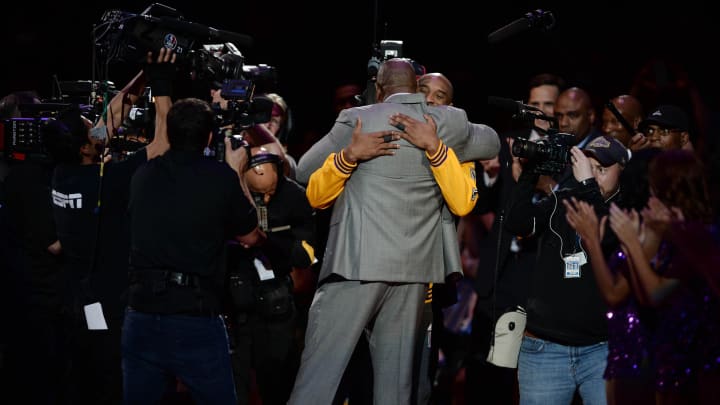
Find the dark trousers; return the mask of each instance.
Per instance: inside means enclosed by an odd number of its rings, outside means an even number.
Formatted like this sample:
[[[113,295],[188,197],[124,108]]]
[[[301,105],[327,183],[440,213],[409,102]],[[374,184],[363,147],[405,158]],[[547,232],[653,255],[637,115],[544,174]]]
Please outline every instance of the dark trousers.
[[[122,360],[124,401],[128,404],[156,404],[168,390],[173,390],[176,386],[176,377],[187,387],[196,403],[201,404],[234,404],[237,399],[234,386],[227,331],[221,316],[160,315],[127,310],[122,336]]]
[[[70,391],[68,395],[71,404],[122,404],[122,379],[120,346],[121,334],[119,325],[115,327],[109,325],[109,330],[88,330],[85,323],[77,327],[71,337],[71,354],[69,378],[70,383],[67,387]]]
[[[3,365],[3,373],[1,377],[2,392],[9,398],[20,398],[22,403],[35,404],[57,404],[70,403],[70,398],[65,398],[66,390],[68,386],[69,358],[68,341],[66,337],[67,329],[60,314],[41,314],[23,313],[25,319],[19,319],[11,325],[7,325],[7,349]]]
[[[289,312],[285,315],[271,318],[265,317],[253,312],[248,314],[236,315],[230,326],[232,341],[232,362],[239,405],[248,404],[250,400],[251,384],[251,371],[254,370],[257,383],[263,405],[286,404],[291,393],[300,360],[300,350],[297,344],[296,336],[296,310],[292,305]]]

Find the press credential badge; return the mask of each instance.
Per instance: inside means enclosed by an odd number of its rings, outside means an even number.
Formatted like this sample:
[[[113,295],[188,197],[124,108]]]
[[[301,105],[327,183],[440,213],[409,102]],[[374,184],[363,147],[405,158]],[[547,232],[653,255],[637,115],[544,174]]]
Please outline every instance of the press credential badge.
[[[565,269],[564,278],[580,278],[581,275],[580,270],[581,266],[588,262],[584,253],[585,252],[578,252],[571,255],[565,256],[563,259],[565,263]]]

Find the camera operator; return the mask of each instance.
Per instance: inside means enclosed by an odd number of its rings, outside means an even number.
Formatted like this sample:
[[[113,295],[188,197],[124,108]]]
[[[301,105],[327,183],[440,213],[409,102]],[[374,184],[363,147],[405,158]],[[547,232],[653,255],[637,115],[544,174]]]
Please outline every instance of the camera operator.
[[[315,281],[310,268],[314,260],[314,243],[315,233],[314,212],[307,199],[304,188],[282,174],[282,158],[261,147],[255,147],[244,176],[257,208],[260,226],[267,234],[267,241],[260,247],[248,250],[234,244],[228,245],[228,266],[230,295],[231,333],[234,341],[233,362],[239,404],[247,404],[250,400],[250,368],[254,369],[263,405],[286,404],[290,394],[300,359],[301,341],[297,341],[306,309],[298,308],[298,304],[308,306],[307,297],[312,298]]]
[[[590,141],[582,152],[577,146],[570,150],[573,176],[578,184],[570,188],[563,188],[536,203],[532,201],[537,174],[526,165],[513,192],[505,227],[514,234],[525,237],[535,235],[538,239],[538,253],[533,271],[527,303],[527,326],[519,354],[518,377],[521,401],[537,403],[570,403],[576,389],[585,403],[606,403],[605,383],[603,375],[607,358],[607,326],[604,316],[607,309],[599,293],[593,272],[577,235],[566,219],[562,200],[573,197],[590,203],[600,215],[607,211],[609,204],[619,199],[619,175],[628,159],[627,149],[617,140],[608,136],[601,136]],[[618,244],[607,231],[603,246],[608,254]],[[575,373],[567,373],[567,369],[575,369]]]
[[[49,159],[30,159],[20,162],[10,161],[9,172],[0,191],[0,206],[3,213],[0,219],[0,231],[3,235],[0,245],[0,252],[5,302],[4,308],[13,308],[4,315],[9,327],[4,328],[3,339],[7,339],[8,347],[3,357],[5,361],[0,367],[8,372],[1,377],[7,384],[7,393],[19,395],[29,403],[54,403],[60,391],[61,379],[65,366],[62,343],[62,264],[53,215],[50,188],[52,172],[56,162],[54,157],[58,155],[57,147],[62,147],[51,137],[42,137],[44,151],[49,155]],[[44,386],[43,390],[34,389],[37,385]]]
[[[66,148],[62,161],[54,170],[52,182],[52,200],[57,232],[66,265],[68,300],[71,318],[69,322],[72,364],[70,391],[68,395],[74,403],[119,403],[121,399],[120,335],[124,306],[124,297],[127,286],[127,264],[129,242],[126,215],[130,180],[137,167],[167,150],[167,141],[164,132],[164,117],[170,105],[169,97],[163,97],[161,92],[156,96],[158,134],[150,144],[122,162],[104,162],[103,153],[107,133],[112,134],[141,93],[146,79],[158,90],[169,87],[170,80],[160,67],[164,65],[169,67],[174,59],[170,52],[161,50],[155,64],[148,53],[148,64],[108,105],[107,118],[101,119],[94,129],[90,130],[91,123],[77,112],[47,126],[47,135],[65,139]]]
[[[487,361],[489,351],[497,320],[507,310],[514,310],[517,306],[526,307],[527,292],[529,288],[529,279],[537,253],[536,238],[518,238],[504,228],[507,206],[522,168],[520,159],[513,156],[511,151],[514,140],[520,138],[536,141],[544,138],[551,125],[550,121],[537,119],[531,123],[527,123],[521,128],[502,134],[501,148],[496,160],[481,162],[484,170],[478,170],[478,203],[473,212],[491,218],[492,224],[486,227],[490,234],[475,242],[479,257],[483,259],[478,262],[476,285],[477,300],[471,331],[471,350],[466,359],[466,375],[465,394],[467,403],[478,403],[488,399],[492,403],[505,403],[510,402],[517,388],[517,374],[515,368],[501,367]],[[564,79],[552,73],[542,73],[532,76],[528,83],[527,104],[540,109],[544,115],[553,117],[557,98],[566,85]]]
[[[296,163],[292,157],[286,153],[286,148],[276,136],[281,126],[287,125],[287,106],[283,99],[276,95],[264,95],[272,104],[270,116],[270,120],[266,123],[254,122],[248,126],[241,125],[236,122],[227,123],[218,129],[222,134],[230,134],[239,136],[252,147],[257,146],[262,146],[283,159],[283,170],[284,174],[294,180],[295,175]],[[229,113],[230,117],[235,112],[228,112],[237,101],[231,101],[223,98],[222,93],[223,84],[218,82],[213,82],[210,89],[211,99],[211,104],[216,112],[222,115]]]
[[[237,401],[233,378],[227,331],[221,314],[225,277],[224,249],[226,240],[235,237],[242,246],[253,246],[264,240],[264,234],[258,229],[255,209],[243,191],[239,175],[248,158],[245,148],[233,149],[229,139],[225,139],[225,164],[203,156],[203,151],[210,141],[215,123],[215,116],[209,104],[202,100],[191,98],[177,101],[167,113],[167,135],[170,151],[140,168],[133,177],[130,188],[129,208],[131,241],[130,258],[130,287],[122,340],[123,355],[124,401],[134,404],[156,404],[176,378],[189,388],[193,397],[198,403],[231,404]]]

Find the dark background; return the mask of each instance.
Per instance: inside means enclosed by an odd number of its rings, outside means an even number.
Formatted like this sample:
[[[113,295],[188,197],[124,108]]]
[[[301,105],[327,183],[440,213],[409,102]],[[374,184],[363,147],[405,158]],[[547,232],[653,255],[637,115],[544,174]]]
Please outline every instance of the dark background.
[[[456,105],[466,109],[471,120],[487,122],[502,127],[508,124],[508,118],[486,106],[487,95],[526,99],[528,78],[537,73],[547,71],[561,74],[569,83],[587,88],[598,106],[614,95],[628,92],[642,66],[655,57],[675,63],[711,109],[718,110],[717,43],[720,38],[716,15],[706,6],[685,2],[665,6],[647,2],[628,2],[613,4],[588,1],[562,4],[554,2],[476,2],[451,0],[425,1],[335,1],[330,5],[307,1],[269,1],[208,2],[168,0],[162,3],[175,8],[189,21],[252,36],[255,42],[251,48],[241,50],[249,64],[262,63],[277,67],[280,82],[277,91],[286,98],[293,112],[296,134],[313,130],[323,134],[333,122],[330,105],[333,88],[345,79],[365,84],[367,63],[374,40],[395,39],[404,41],[404,56],[413,58],[431,70],[445,73],[456,86]],[[44,98],[51,95],[53,73],[61,80],[89,80],[91,76],[91,28],[108,8],[139,13],[152,3],[132,0],[74,5],[63,2],[41,7],[29,2],[19,2],[4,6],[2,28],[4,73],[0,82],[0,91],[3,95],[16,90],[36,89]],[[537,8],[552,10],[558,23],[547,33],[530,31],[493,46],[487,45],[487,34]],[[111,65],[109,79],[121,88],[137,66]],[[666,74],[655,68],[651,76],[654,81],[676,81],[675,73]]]

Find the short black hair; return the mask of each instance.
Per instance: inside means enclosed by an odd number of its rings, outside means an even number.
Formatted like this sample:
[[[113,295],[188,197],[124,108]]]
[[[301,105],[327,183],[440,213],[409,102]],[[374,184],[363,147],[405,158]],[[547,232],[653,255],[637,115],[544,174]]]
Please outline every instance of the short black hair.
[[[528,88],[531,89],[545,85],[549,85],[558,87],[560,93],[566,89],[567,85],[564,79],[557,75],[550,73],[541,73],[534,76],[530,79]]]
[[[175,102],[168,112],[167,119],[167,132],[171,150],[178,150],[202,152],[207,145],[208,141],[208,137],[215,125],[214,113],[209,104],[205,101],[195,98],[187,98]]]

